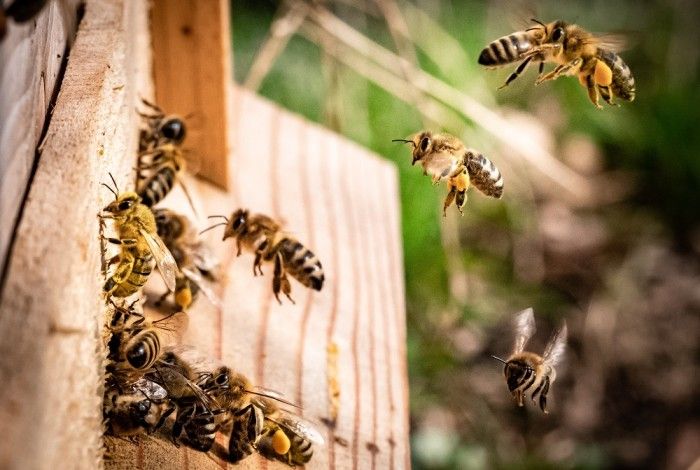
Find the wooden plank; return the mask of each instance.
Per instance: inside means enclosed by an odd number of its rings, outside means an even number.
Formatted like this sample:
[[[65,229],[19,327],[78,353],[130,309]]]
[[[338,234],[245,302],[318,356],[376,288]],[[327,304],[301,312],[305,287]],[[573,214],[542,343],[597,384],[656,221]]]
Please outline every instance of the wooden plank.
[[[6,256],[29,181],[46,115],[66,59],[66,51],[75,36],[79,0],[51,1],[33,20],[20,25],[9,20],[7,35],[0,45],[0,218],[3,222],[0,226],[0,279],[4,270]]]
[[[111,170],[123,188],[130,175],[137,144],[136,95],[149,93],[150,65],[146,19],[146,0],[88,0],[48,129],[47,135],[18,228],[0,303],[0,390],[0,468],[98,468],[101,464],[103,358],[101,338],[104,302],[101,292],[99,225],[96,215],[112,197],[100,184]]]
[[[303,417],[317,424],[327,444],[316,448],[309,469],[356,468],[409,468],[408,406],[403,293],[397,176],[395,168],[375,155],[248,92],[236,88],[235,135],[242,136],[230,158],[234,167],[231,192],[226,193],[204,182],[193,181],[188,186],[201,203],[204,214],[227,214],[241,206],[285,220],[289,231],[319,256],[327,279],[322,292],[311,292],[293,280],[293,295],[297,304],[278,305],[271,292],[271,266],[264,266],[264,277],[252,277],[252,254],[236,257],[233,241],[221,242],[221,228],[207,236],[226,268],[222,309],[218,310],[202,299],[193,306],[185,342],[241,371],[260,385],[280,391],[303,406]],[[229,467],[219,457],[185,448],[176,449],[159,437],[145,437],[137,445],[118,439],[107,439],[107,468],[170,468],[208,469]],[[340,393],[335,427],[324,424],[333,413],[328,386],[334,361],[328,350],[337,347],[337,377]],[[235,468],[284,469],[288,466],[253,456]],[[184,197],[172,194],[165,204],[181,211],[188,211]]]
[[[227,161],[229,137],[227,133],[228,125],[228,91],[232,79],[228,0],[154,0],[151,12],[151,23],[153,43],[154,78],[156,89],[156,101],[166,112],[193,116],[186,121],[188,134],[184,146],[189,149],[199,174],[223,188],[228,188],[228,172]]]

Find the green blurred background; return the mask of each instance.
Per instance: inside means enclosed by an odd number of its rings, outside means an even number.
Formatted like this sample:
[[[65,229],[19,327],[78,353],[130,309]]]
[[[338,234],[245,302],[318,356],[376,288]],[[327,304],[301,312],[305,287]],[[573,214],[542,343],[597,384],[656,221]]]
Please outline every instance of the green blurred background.
[[[235,79],[289,109],[330,128],[395,162],[400,174],[407,301],[413,462],[415,468],[685,468],[700,457],[700,168],[699,7],[693,1],[538,2],[536,8],[520,2],[374,1],[329,0],[310,3],[294,2],[237,1],[232,4]],[[636,76],[637,101],[599,110],[593,107],[576,78],[564,78],[535,87],[535,66],[504,90],[497,90],[514,67],[487,70],[477,65],[478,52],[490,41],[525,27],[529,18],[572,20],[592,31],[626,33],[629,48],[621,54]],[[410,161],[410,148],[390,142],[426,128],[451,132],[490,157],[505,175],[505,198],[494,202],[471,190],[464,218],[453,208],[444,219],[441,210],[445,186],[433,186]],[[520,409],[511,402],[499,366],[489,355],[508,355],[512,340],[510,322],[514,312],[534,306],[539,331],[531,346],[538,352],[555,326],[565,317],[569,326],[569,351],[551,395],[550,416],[530,406]],[[406,68],[383,57],[376,45],[405,58]],[[264,44],[278,44],[278,52],[261,59]],[[508,132],[495,132],[490,120],[510,126]],[[424,87],[418,68],[433,77]],[[328,17],[354,29],[333,28]],[[353,32],[374,42],[369,48]]]

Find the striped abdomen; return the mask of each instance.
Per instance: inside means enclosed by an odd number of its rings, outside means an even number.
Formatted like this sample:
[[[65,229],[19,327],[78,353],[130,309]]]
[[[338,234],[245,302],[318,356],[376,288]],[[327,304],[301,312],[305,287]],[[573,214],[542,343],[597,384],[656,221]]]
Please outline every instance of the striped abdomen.
[[[141,203],[151,208],[164,198],[172,189],[175,182],[177,171],[173,166],[168,165],[164,165],[149,177],[143,184],[137,193],[142,199]]]
[[[320,262],[313,252],[312,252],[297,241],[289,238],[285,238],[276,246],[276,251],[279,251],[283,257],[285,270],[292,276],[305,286],[315,290],[320,291],[323,285],[324,279],[324,273]]]
[[[289,453],[291,463],[297,465],[303,465],[309,462],[313,455],[313,449],[311,441],[310,441],[292,433],[287,433],[288,436],[291,442]]]
[[[628,101],[633,101],[636,93],[635,80],[630,69],[620,56],[610,50],[598,49],[598,58],[602,60],[612,71],[612,81],[611,88],[615,96]]]
[[[531,388],[537,379],[537,375],[534,368],[527,361],[516,359],[514,360],[510,360],[505,366],[504,371],[509,391],[513,392],[517,390],[524,392]]]
[[[167,244],[169,242],[177,239],[185,233],[185,226],[182,222],[181,218],[177,216],[174,212],[168,209],[155,209],[153,212],[156,223],[157,231],[158,236]],[[172,249],[169,245],[168,249]]]
[[[106,282],[103,289],[112,296],[120,298],[129,296],[137,292],[146,282],[151,273],[153,266],[153,258],[151,252],[146,252],[141,256],[137,256],[133,262],[133,266],[129,275],[124,281],[118,283],[114,276],[110,277]],[[120,272],[120,266],[118,266],[116,272]],[[128,263],[124,259],[121,263]]]
[[[189,445],[193,448],[202,452],[208,452],[212,447],[218,430],[218,426],[215,415],[205,409],[199,403],[195,403],[179,408],[177,421],[184,420],[183,428],[187,436]]]
[[[143,370],[151,368],[160,355],[161,349],[160,340],[157,333],[152,329],[147,329],[141,331],[131,338],[125,346],[124,357],[132,368],[139,370]]]
[[[501,198],[503,193],[504,183],[503,178],[499,170],[490,160],[474,150],[468,150],[465,157],[467,169],[472,184],[485,195],[496,198]]]
[[[535,45],[526,31],[520,31],[506,36],[504,36],[492,42],[485,48],[481,52],[478,59],[478,63],[485,66],[499,66],[517,61]]]

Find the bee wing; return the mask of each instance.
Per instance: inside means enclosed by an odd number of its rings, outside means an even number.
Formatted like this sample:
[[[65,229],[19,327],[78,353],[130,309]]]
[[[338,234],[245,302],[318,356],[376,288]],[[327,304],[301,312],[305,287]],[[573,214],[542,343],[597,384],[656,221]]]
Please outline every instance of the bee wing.
[[[529,308],[517,313],[514,319],[515,339],[513,350],[514,355],[523,351],[526,343],[536,331],[533,308]]]
[[[284,415],[281,419],[279,423],[281,425],[286,429],[291,432],[318,445],[324,445],[325,441],[319,431],[309,422],[297,416]]]
[[[218,295],[214,292],[213,288],[209,282],[195,270],[187,268],[183,268],[182,271],[185,276],[191,281],[193,281],[210,301],[213,305],[220,308],[222,305],[221,300]]]
[[[594,33],[591,42],[600,48],[616,52],[620,52],[629,48],[630,42],[628,35],[620,33]]]
[[[156,264],[167,287],[171,292],[175,292],[176,281],[176,277],[179,271],[178,267],[174,258],[159,236],[151,234],[141,227],[140,232],[146,241],[152,254],[153,254]]]
[[[565,322],[560,329],[556,331],[546,346],[543,356],[544,363],[546,363],[552,366],[556,366],[563,358],[565,352],[568,330]]]
[[[167,391],[160,385],[152,381],[142,377],[131,386],[144,394],[149,400],[164,400],[167,396]]]

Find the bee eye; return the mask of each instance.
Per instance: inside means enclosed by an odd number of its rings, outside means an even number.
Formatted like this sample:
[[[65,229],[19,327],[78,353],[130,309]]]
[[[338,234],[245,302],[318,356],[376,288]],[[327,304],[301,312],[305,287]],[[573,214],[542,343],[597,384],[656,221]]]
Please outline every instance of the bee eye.
[[[118,209],[121,211],[125,211],[131,208],[133,203],[134,202],[130,200],[127,200],[123,201],[118,205]]]
[[[236,230],[241,227],[245,220],[243,216],[238,216],[233,223],[233,229]]]
[[[182,120],[178,118],[173,118],[165,122],[162,127],[161,130],[162,135],[169,140],[179,143],[183,141],[186,133],[185,126]]]
[[[217,385],[223,386],[228,384],[228,378],[226,374],[220,374],[220,375],[216,377],[215,381]]]
[[[420,144],[420,148],[423,152],[427,151],[428,148],[430,144],[430,139],[427,137],[423,137],[421,140]]]
[[[557,28],[553,31],[552,36],[552,40],[556,42],[560,41],[564,36],[564,30],[561,28]]]
[[[148,413],[150,408],[150,404],[149,400],[143,400],[137,404],[137,412],[139,416],[146,416]]]

